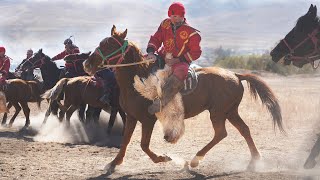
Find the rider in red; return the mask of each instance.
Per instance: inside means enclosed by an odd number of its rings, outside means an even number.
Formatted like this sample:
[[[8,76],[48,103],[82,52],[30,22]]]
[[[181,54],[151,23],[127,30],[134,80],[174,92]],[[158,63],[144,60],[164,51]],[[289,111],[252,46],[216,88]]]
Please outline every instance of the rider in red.
[[[191,62],[199,58],[202,52],[200,45],[201,38],[198,33],[199,31],[187,24],[185,16],[185,9],[183,4],[176,2],[171,4],[169,8],[168,13],[169,18],[163,20],[155,34],[150,38],[149,42],[147,47],[148,59],[156,59],[155,53],[156,53],[165,60],[165,64],[171,67],[174,73],[169,77],[162,90],[163,94],[161,98],[155,100],[151,106],[149,106],[148,111],[150,114],[154,114],[160,111],[161,107],[165,106],[175,95],[177,93],[182,89],[184,81],[187,77],[188,73],[188,69]]]
[[[5,84],[5,79],[6,81],[9,72],[10,64],[10,58],[7,56],[5,54],[6,51],[4,47],[0,47],[0,76],[1,74],[0,79],[0,84],[1,86]]]
[[[52,61],[58,60],[62,59],[68,55],[73,54],[80,53],[79,48],[73,44],[72,40],[69,38],[64,41],[65,49],[65,50],[52,58]],[[68,68],[74,68],[74,65],[75,64],[66,62],[65,65],[65,69],[61,71],[60,77],[59,77],[60,79],[67,76],[68,72]],[[70,74],[69,77],[74,76]]]

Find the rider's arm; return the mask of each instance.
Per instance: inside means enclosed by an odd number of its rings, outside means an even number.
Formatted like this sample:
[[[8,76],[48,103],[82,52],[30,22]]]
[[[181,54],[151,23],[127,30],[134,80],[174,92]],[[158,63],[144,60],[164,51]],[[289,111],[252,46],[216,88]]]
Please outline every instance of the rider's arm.
[[[52,61],[63,59],[67,54],[67,52],[65,51],[62,52],[52,58]]]
[[[199,34],[197,33],[195,34],[189,38],[189,42],[186,44],[188,51],[181,56],[179,57],[180,61],[186,61],[190,63],[195,60],[197,60],[200,56],[202,52],[200,45],[201,38]]]
[[[166,20],[162,22],[155,34],[151,36],[147,47],[147,53],[153,53],[158,50],[161,46],[163,42],[163,37],[162,33],[163,29],[162,30],[163,26],[163,23],[167,22],[166,21]]]

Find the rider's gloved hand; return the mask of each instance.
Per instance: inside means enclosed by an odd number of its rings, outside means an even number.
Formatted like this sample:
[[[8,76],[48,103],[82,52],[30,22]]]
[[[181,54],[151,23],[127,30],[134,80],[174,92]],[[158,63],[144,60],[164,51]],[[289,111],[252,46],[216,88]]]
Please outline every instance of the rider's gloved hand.
[[[156,57],[154,53],[150,52],[149,52],[146,58],[147,60],[151,60],[156,61],[157,58]]]

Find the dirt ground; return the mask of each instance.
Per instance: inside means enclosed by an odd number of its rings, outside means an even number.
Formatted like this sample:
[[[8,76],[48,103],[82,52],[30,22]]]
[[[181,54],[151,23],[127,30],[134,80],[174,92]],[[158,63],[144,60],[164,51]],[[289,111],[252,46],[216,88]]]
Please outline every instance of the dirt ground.
[[[320,118],[319,114],[320,102],[320,77],[306,77],[296,76],[292,77],[270,76],[264,76],[263,78],[275,93],[281,104],[284,125],[288,135],[281,135],[278,130],[274,131],[270,115],[259,101],[254,101],[249,95],[245,84],[245,93],[240,108],[240,114],[248,125],[256,145],[262,156],[261,160],[258,164],[256,172],[247,172],[246,168],[250,159],[250,152],[244,139],[234,127],[227,121],[228,136],[212,149],[200,163],[199,167],[185,171],[180,171],[186,161],[190,161],[197,152],[213,138],[214,132],[210,122],[208,112],[204,112],[193,118],[186,120],[186,131],[183,137],[174,145],[164,142],[160,123],[156,124],[151,142],[151,150],[158,154],[166,154],[174,160],[167,163],[154,164],[140,148],[141,126],[139,122],[135,130],[123,164],[111,175],[105,173],[104,167],[116,156],[121,139],[121,133],[122,124],[119,117],[110,137],[105,132],[108,114],[104,112],[99,126],[92,124],[84,126],[77,119],[76,113],[72,118],[71,127],[67,128],[64,124],[59,124],[56,118],[51,116],[46,125],[41,126],[47,104],[43,101],[41,111],[34,104],[30,104],[31,110],[31,126],[27,130],[19,131],[24,124],[24,118],[21,112],[12,128],[0,127],[0,179],[133,179],[273,179],[320,179],[320,161],[317,157],[318,165],[312,170],[304,170],[303,165],[316,139],[316,133],[320,133]]]

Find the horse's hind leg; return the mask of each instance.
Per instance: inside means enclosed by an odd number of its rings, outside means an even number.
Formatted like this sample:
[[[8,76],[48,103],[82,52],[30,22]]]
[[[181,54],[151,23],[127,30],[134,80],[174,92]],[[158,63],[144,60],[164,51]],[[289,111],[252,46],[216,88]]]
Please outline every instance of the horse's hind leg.
[[[45,114],[45,117],[42,123],[42,125],[46,124],[47,120],[50,115],[52,110],[51,107],[51,106],[49,102],[49,106]]]
[[[28,106],[28,103],[26,102],[20,102],[21,105],[25,116],[26,118],[25,128],[26,126],[27,128],[30,124],[30,118],[29,120],[30,116],[30,110]]]
[[[319,136],[315,144],[311,150],[310,154],[305,163],[304,166],[305,169],[310,169],[315,167],[316,163],[315,158],[319,155],[320,151],[320,136]]]
[[[240,133],[245,139],[247,143],[251,153],[251,160],[247,168],[247,170],[253,171],[255,168],[256,161],[260,159],[260,155],[256,147],[251,135],[249,128],[242,119],[239,114],[237,108],[235,108],[232,112],[228,113],[228,117],[227,117],[230,123],[237,128]]]
[[[9,125],[9,127],[11,127],[15,119],[21,110],[21,109],[20,105],[16,102],[14,103],[12,103],[16,110],[13,116],[10,120]]]
[[[85,114],[86,104],[82,104],[81,106],[80,104],[80,107],[78,111],[79,120],[83,123],[85,122]]]
[[[196,155],[192,160],[190,165],[191,167],[195,167],[199,165],[199,161],[202,160],[206,153],[223,139],[227,136],[227,133],[225,125],[226,118],[224,114],[217,114],[212,111],[210,111],[210,119],[211,119],[215,134],[214,135],[213,139],[203,148],[199,151],[198,151]]]
[[[122,134],[124,134],[124,132],[126,121],[126,113],[121,109],[123,108],[119,107],[119,113],[122,119],[123,125],[123,129]]]
[[[112,107],[111,110],[110,116],[108,124],[107,133],[108,135],[111,134],[111,131],[115,121],[117,113],[118,113],[118,108]]]
[[[4,113],[3,119],[1,123],[1,125],[5,125],[7,120],[7,113]],[[12,106],[12,104],[10,101],[7,106],[8,111]]]
[[[72,115],[74,112],[75,111],[80,107],[74,106],[76,105],[71,105],[66,112],[66,118],[68,128],[70,125],[70,119]]]

